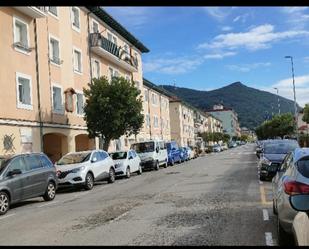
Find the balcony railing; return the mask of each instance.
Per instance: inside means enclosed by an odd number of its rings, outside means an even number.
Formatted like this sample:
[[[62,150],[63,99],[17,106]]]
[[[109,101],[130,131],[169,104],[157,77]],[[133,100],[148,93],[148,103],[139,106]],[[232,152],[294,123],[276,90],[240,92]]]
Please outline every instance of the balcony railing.
[[[109,40],[101,35],[100,33],[91,33],[90,36],[90,47],[98,48],[102,49],[107,52],[111,55],[115,56],[119,61],[126,62],[129,66],[134,67],[137,71],[138,67],[138,62],[137,58],[131,55],[126,51],[119,46]]]

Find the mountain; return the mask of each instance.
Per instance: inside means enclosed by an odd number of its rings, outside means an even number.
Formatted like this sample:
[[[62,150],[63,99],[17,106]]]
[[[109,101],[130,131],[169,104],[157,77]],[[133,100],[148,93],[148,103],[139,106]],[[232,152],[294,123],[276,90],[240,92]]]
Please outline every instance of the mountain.
[[[241,127],[246,127],[250,129],[253,129],[262,123],[267,117],[271,117],[272,113],[277,114],[278,112],[278,95],[246,86],[240,82],[236,82],[227,86],[211,91],[202,91],[186,88],[170,86],[171,85],[162,85],[161,87],[194,106],[204,111],[212,108],[214,104],[222,103],[226,107],[233,108],[238,114],[239,121]],[[280,102],[280,109],[281,113],[291,112],[294,113],[294,103],[293,101],[279,96]]]

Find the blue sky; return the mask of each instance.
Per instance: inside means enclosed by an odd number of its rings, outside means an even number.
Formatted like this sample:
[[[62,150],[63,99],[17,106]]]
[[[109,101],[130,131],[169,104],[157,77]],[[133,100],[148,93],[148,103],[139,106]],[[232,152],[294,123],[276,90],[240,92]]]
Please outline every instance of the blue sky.
[[[180,87],[185,87],[200,90],[213,90],[227,85],[236,81],[240,81],[246,85],[273,93],[277,92],[272,88],[277,87],[281,96],[293,99],[293,91],[291,67],[291,61],[283,57],[287,55],[293,55],[295,75],[296,94],[297,102],[302,106],[309,101],[309,7],[304,7],[104,7],[107,11],[145,45],[150,49],[149,53],[143,54],[143,63],[144,77],[157,84],[175,84]]]

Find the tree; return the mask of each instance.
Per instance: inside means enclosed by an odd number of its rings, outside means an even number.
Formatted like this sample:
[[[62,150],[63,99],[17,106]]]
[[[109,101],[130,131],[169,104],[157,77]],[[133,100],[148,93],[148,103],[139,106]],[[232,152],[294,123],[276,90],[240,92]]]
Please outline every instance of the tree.
[[[143,125],[144,117],[142,113],[142,102],[139,90],[134,86],[133,82],[128,81],[122,77],[113,77],[110,83],[105,76],[98,79],[94,78],[91,83],[88,83],[88,89],[83,89],[86,100],[84,108],[85,114],[84,118],[87,124],[88,133],[91,138],[98,136],[103,138],[103,149],[107,151],[111,140],[116,139],[123,135],[129,136],[133,134],[137,134],[142,126]]]
[[[302,120],[307,123],[309,123],[309,104],[306,104],[303,111],[304,114]]]

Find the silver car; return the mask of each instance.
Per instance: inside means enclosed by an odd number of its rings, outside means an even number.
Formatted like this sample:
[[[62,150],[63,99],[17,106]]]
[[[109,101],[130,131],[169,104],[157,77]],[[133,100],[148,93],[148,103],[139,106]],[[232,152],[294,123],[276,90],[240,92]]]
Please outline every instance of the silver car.
[[[57,184],[56,169],[52,163],[44,153],[29,153],[27,154],[21,154],[6,156],[0,156],[0,215],[4,214],[9,210],[10,205],[21,201],[27,199],[42,196],[46,202],[54,199],[56,194]]]
[[[277,221],[277,225],[279,244],[287,244],[292,241],[292,223],[297,213],[297,211],[293,209],[289,201],[289,197],[298,194],[309,194],[309,148],[296,148],[286,156],[282,164],[278,170],[275,176],[272,180],[273,200],[273,211],[278,217]]]
[[[73,152],[69,153],[62,157],[55,165],[57,170],[57,174],[59,181],[59,186],[66,186],[64,185],[74,186],[81,185],[87,190],[92,189],[94,185],[94,181],[101,180],[108,180],[109,183],[113,183],[115,180],[115,173],[114,162],[107,152],[100,150],[89,150],[91,151]]]

